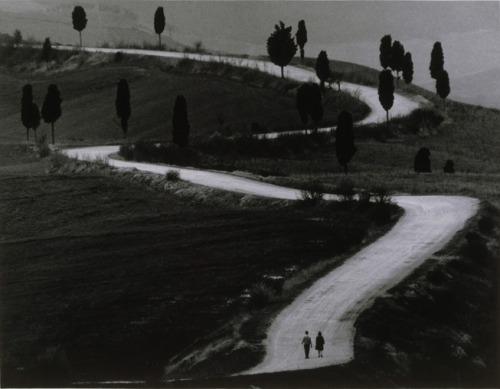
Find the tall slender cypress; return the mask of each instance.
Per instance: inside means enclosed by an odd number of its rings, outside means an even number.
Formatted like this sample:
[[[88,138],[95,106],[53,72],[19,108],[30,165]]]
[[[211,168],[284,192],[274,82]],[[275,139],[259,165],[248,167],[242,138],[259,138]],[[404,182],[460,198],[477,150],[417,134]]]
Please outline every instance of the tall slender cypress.
[[[175,101],[173,111],[172,125],[173,129],[173,142],[180,147],[183,148],[187,146],[189,142],[190,127],[188,119],[187,110],[187,103],[185,97],[181,95],[178,95]]]
[[[47,65],[47,69],[49,69],[49,63],[52,58],[52,48],[51,43],[49,38],[46,38],[43,45],[42,50],[42,60],[44,60],[45,61]]]
[[[154,18],[154,25],[155,33],[158,34],[159,40],[159,49],[161,49],[161,35],[163,32],[165,28],[165,18],[164,11],[163,7],[158,7],[155,13]]]
[[[392,40],[391,35],[385,35],[381,40],[380,46],[379,49],[380,52],[379,57],[380,63],[383,68],[386,69],[390,66],[390,60],[391,54]]]
[[[413,80],[414,68],[412,58],[412,56],[410,52],[406,52],[404,57],[402,70],[402,74],[404,81],[405,79],[406,84],[411,84],[412,80]]]
[[[435,42],[432,49],[431,54],[431,58],[429,67],[431,78],[438,80],[437,79],[440,74],[444,69],[444,55],[442,47],[441,42]]]
[[[75,6],[73,11],[72,14],[72,18],[73,28],[77,31],[79,32],[80,43],[80,47],[82,47],[82,38],[81,33],[86,27],[87,23],[87,19],[85,11],[83,7],[79,6]]]
[[[60,97],[60,93],[57,86],[54,84],[50,84],[48,90],[42,108],[41,114],[43,118],[45,123],[51,123],[52,140],[52,144],[56,143],[55,142],[54,127],[54,123],[58,120],[62,113],[61,106],[62,99]]]
[[[297,92],[296,107],[299,113],[302,123],[306,126],[310,116],[316,129],[323,116],[322,96],[321,91],[318,85],[313,83],[306,83],[301,85]]]
[[[34,121],[33,98],[32,86],[30,84],[26,84],[23,88],[22,92],[21,105],[21,119],[22,123],[26,130],[27,141],[29,141],[29,131],[33,126]]]
[[[404,46],[398,41],[394,41],[390,53],[390,66],[392,70],[396,72],[396,81],[398,86],[400,76],[399,75],[403,68],[404,56],[405,55]]]
[[[379,77],[379,85],[378,89],[379,101],[386,112],[387,128],[389,128],[389,111],[392,107],[394,102],[394,80],[391,70],[387,69],[380,72]]]
[[[436,90],[438,95],[442,98],[443,102],[443,107],[445,111],[446,108],[445,100],[448,95],[449,95],[450,91],[451,91],[450,86],[449,76],[446,70],[443,70],[439,75],[437,78],[436,83]]]
[[[304,47],[307,42],[308,38],[307,37],[307,32],[304,20],[300,20],[298,24],[298,30],[296,34],[296,40],[298,47],[299,45],[300,51],[301,62],[303,65],[304,61]]]
[[[124,138],[128,137],[127,136],[128,130],[128,121],[131,115],[130,98],[130,94],[129,87],[128,83],[126,79],[121,79],[117,86],[117,90],[115,102],[115,106],[117,115],[121,120],[121,124],[122,130],[124,134]]]
[[[337,159],[339,163],[344,169],[345,174],[349,173],[348,172],[348,167],[347,165],[356,152],[358,148],[354,145],[353,122],[352,114],[346,111],[342,111],[338,116],[335,147]]]
[[[320,81],[320,83],[321,91],[324,92],[325,88],[325,82],[331,75],[331,73],[329,65],[329,60],[326,51],[321,51],[318,56],[317,58],[315,70],[316,70],[316,74]]]

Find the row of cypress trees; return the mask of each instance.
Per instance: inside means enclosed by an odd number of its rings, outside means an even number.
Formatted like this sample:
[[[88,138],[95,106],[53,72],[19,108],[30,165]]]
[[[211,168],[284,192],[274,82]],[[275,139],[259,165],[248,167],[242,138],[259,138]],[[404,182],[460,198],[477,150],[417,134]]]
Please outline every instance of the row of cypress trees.
[[[23,91],[21,101],[21,119],[23,124],[27,131],[27,141],[29,141],[29,130],[33,129],[35,133],[35,141],[37,141],[37,129],[40,125],[41,118],[43,118],[44,122],[51,124],[52,134],[52,144],[55,144],[54,124],[62,114],[61,105],[62,100],[57,85],[53,84],[49,85],[45,99],[43,103],[41,113],[38,106],[34,101],[32,85],[27,83],[23,88]]]
[[[84,8],[81,6],[75,6],[72,13],[72,20],[73,28],[79,33],[80,45],[82,47],[82,37],[81,32],[86,28],[88,20]],[[163,7],[158,7],[154,15],[154,28],[155,32],[159,37],[159,48],[161,48],[161,36],[166,26],[164,11]]]
[[[379,51],[380,51],[379,58],[381,66],[385,69],[379,73],[379,84],[378,89],[379,101],[386,112],[387,116],[387,127],[389,124],[389,110],[392,108],[394,100],[394,80],[391,70],[396,72],[396,85],[398,85],[399,76],[399,72],[402,72],[403,78],[408,85],[413,81],[413,65],[411,53],[405,53],[403,45],[398,40],[393,43],[390,35],[385,35],[381,40]],[[431,77],[436,80],[436,93],[442,98],[445,109],[445,100],[450,92],[450,83],[448,74],[444,67],[444,56],[441,44],[440,42],[435,42],[431,54],[431,59],[429,67]]]
[[[180,147],[184,148],[189,144],[190,126],[187,111],[187,103],[185,97],[182,95],[178,95],[174,103],[172,123],[173,133],[173,142]],[[115,102],[115,106],[117,115],[120,119],[120,124],[125,138],[127,137],[128,129],[128,122],[131,115],[130,96],[130,91],[127,79],[122,79],[118,82]]]
[[[62,113],[60,92],[56,84],[49,85],[41,111],[38,106],[34,101],[33,94],[33,89],[31,84],[27,84],[22,88],[21,109],[21,121],[27,131],[27,141],[29,141],[29,130],[32,129],[35,133],[35,141],[37,141],[37,130],[40,125],[42,117],[45,123],[50,123],[52,132],[52,144],[55,144],[55,135],[54,126],[56,121],[61,117]],[[173,139],[174,143],[181,147],[186,147],[189,142],[190,125],[188,120],[186,99],[182,95],[178,95],[174,103],[173,126]],[[117,115],[120,119],[120,124],[126,139],[128,130],[128,122],[131,115],[130,96],[130,92],[128,83],[126,79],[122,79],[118,82],[115,102],[115,106]]]
[[[317,77],[320,81],[320,85],[313,83],[305,83],[299,87],[296,97],[296,107],[303,124],[306,125],[310,117],[316,129],[323,116],[322,94],[325,92],[325,82],[332,77],[334,73],[330,68],[329,60],[326,51],[322,50],[318,55],[315,68]],[[298,26],[298,30],[295,36],[296,44],[291,32],[293,27],[286,27],[282,21],[275,25],[275,30],[269,37],[267,41],[267,48],[268,54],[272,62],[281,67],[281,77],[284,78],[284,67],[290,63],[297,51],[297,46],[300,46],[300,55],[302,63],[304,62],[304,47],[307,42],[307,32],[304,20],[300,20]],[[358,150],[354,144],[353,125],[352,114],[346,111],[342,111],[339,115],[337,125],[335,147],[337,159],[339,163],[344,169],[346,174],[348,171],[348,163]]]

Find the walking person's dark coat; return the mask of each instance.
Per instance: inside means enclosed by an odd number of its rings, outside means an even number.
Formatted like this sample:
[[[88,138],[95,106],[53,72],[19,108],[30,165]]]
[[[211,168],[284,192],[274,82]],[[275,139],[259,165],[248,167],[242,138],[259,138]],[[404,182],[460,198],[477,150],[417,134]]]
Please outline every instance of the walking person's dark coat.
[[[323,354],[322,354],[324,347],[325,342],[321,332],[318,332],[315,343],[315,348],[318,352],[318,357],[323,357]]]

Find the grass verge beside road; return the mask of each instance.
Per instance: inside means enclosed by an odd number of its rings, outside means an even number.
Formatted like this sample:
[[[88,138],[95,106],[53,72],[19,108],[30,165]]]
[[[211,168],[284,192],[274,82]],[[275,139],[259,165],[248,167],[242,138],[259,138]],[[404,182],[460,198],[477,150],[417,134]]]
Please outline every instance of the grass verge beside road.
[[[274,200],[252,199],[242,195],[231,195],[220,201],[209,200],[224,194],[190,187],[186,184],[135,172],[115,174],[102,164],[97,171],[90,170],[86,164],[76,164],[48,175],[46,160],[29,164],[18,173],[26,158],[23,150],[19,148],[16,163],[14,153],[1,171],[0,217],[2,274],[2,386],[68,385],[75,381],[122,380],[158,381],[161,377],[164,365],[169,359],[191,347],[241,316],[251,317],[270,301],[263,291],[273,289],[273,296],[279,296],[279,284],[302,278],[291,290],[297,290],[314,278],[299,275],[321,262],[330,261],[333,267],[337,257],[382,231],[374,227],[369,210],[358,205],[329,204],[307,207]]]

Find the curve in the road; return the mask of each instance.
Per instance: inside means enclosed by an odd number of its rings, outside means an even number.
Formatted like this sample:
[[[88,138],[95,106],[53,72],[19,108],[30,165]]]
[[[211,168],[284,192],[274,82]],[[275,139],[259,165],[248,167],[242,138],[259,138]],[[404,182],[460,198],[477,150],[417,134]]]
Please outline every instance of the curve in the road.
[[[464,225],[467,220],[477,212],[478,200],[470,198],[455,196],[396,196],[392,199],[406,211],[390,232],[358,253],[305,291],[274,320],[267,337],[267,355],[262,363],[245,373],[250,374],[314,368],[349,362],[353,357],[354,322],[361,312],[372,303],[374,299],[399,282],[434,253],[443,247]],[[110,158],[109,165],[120,168],[132,168],[161,175],[172,169],[179,170],[181,179],[200,185],[241,193],[280,199],[296,200],[301,197],[299,190],[265,183],[221,172],[199,170],[172,166],[124,161]],[[303,360],[300,342],[301,336],[306,329],[311,332],[322,331],[327,341],[324,358]],[[72,158],[87,160],[105,159],[119,150],[119,146],[101,146],[95,147],[63,150],[64,154]],[[326,199],[336,199],[331,195]]]
[[[119,52],[129,54],[179,59],[188,58],[194,60],[208,62],[217,62],[226,63],[234,66],[243,67],[254,69],[279,77],[281,73],[280,67],[266,61],[251,59],[216,55],[185,53],[166,51],[131,49],[103,48],[96,48],[86,47],[82,49],[88,52],[100,52],[112,54]],[[343,82],[342,89],[356,95],[368,105],[370,109],[370,114],[358,123],[360,124],[366,124],[382,122],[386,121],[386,113],[380,104],[378,98],[378,90],[372,87]],[[422,98],[416,99],[411,99],[396,93],[394,96],[394,101],[393,106],[390,111],[391,116],[393,117],[406,115],[415,109],[419,107],[421,103],[426,101]],[[294,66],[286,66],[286,77],[302,82],[317,81],[316,73],[311,70]],[[270,138],[275,138],[284,132],[280,133],[271,133],[261,134],[261,137]],[[58,49],[67,50],[75,50],[74,46],[57,46]],[[324,128],[319,131],[330,131],[332,128]],[[302,133],[306,131],[292,131],[295,133]]]
[[[405,210],[405,214],[389,233],[361,251],[338,268],[317,282],[304,292],[274,320],[267,337],[267,354],[263,362],[245,373],[249,374],[314,368],[347,362],[353,358],[354,323],[359,314],[377,297],[396,284],[435,252],[442,248],[477,210],[479,201],[467,197],[449,196],[397,196],[392,199]],[[163,165],[132,162],[110,159],[110,165],[121,168],[135,168],[139,170],[162,174],[172,169],[178,170],[182,179],[193,183],[231,191],[275,198],[294,200],[300,198],[300,191],[247,179],[222,172],[207,171]],[[252,67],[278,75],[279,68],[266,62],[254,60],[203,55],[140,50],[104,49],[87,49],[89,51],[116,52],[182,58],[186,57],[204,61],[224,61],[240,66]],[[305,329],[311,332],[322,331],[327,341],[323,359],[311,358],[305,362],[301,350],[300,340]],[[385,120],[385,112],[379,106],[376,88],[352,85],[351,90],[359,91],[359,95],[373,110],[362,122],[369,123]],[[111,154],[118,152],[118,146],[103,146],[99,147],[62,150],[64,154],[74,158],[89,160],[106,158]],[[392,114],[405,115],[418,107],[418,103],[397,94]],[[311,71],[289,66],[286,75],[301,81],[308,81],[316,77]]]

